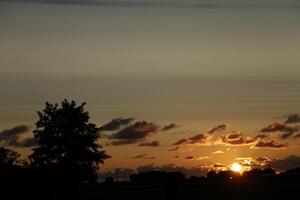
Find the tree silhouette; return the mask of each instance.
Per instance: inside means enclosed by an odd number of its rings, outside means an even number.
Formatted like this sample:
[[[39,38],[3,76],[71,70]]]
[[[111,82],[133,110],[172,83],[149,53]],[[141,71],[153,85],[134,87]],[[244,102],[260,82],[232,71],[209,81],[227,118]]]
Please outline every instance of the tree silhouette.
[[[8,168],[14,166],[16,164],[17,160],[20,156],[20,154],[15,151],[4,147],[0,147],[0,169],[4,168]]]
[[[62,101],[61,106],[57,104],[51,104],[47,102],[43,111],[38,113],[39,119],[36,123],[36,128],[33,132],[37,145],[30,157],[33,166],[38,168],[47,169],[61,169],[68,173],[77,181],[90,181],[96,179],[96,172],[99,167],[99,164],[104,162],[104,160],[111,157],[104,152],[99,150],[103,147],[96,142],[99,138],[98,129],[95,124],[89,122],[89,113],[84,110],[85,102],[78,106],[76,105],[75,101],[68,102],[66,99]]]

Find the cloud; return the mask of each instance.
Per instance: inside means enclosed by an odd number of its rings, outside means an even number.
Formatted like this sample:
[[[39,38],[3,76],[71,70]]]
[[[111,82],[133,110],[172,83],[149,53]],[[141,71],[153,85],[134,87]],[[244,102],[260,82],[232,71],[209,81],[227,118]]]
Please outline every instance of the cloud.
[[[30,131],[31,127],[32,126],[26,125],[18,125],[20,126],[16,126],[10,129],[6,129],[0,132],[0,140],[2,139],[6,139],[13,136],[20,135],[29,131]]]
[[[27,125],[18,125],[20,126],[16,126],[10,129],[6,129],[0,132],[0,144],[4,146],[21,147],[32,147],[34,144],[34,139],[32,138],[21,139],[20,136],[30,131],[31,130],[31,126]]]
[[[287,147],[287,144],[284,144],[274,140],[272,140],[267,142],[261,141],[260,141],[253,146],[252,148],[265,148],[278,149],[282,148]]]
[[[201,156],[196,159],[197,160],[201,160],[208,159],[210,157],[206,156]]]
[[[140,146],[155,147],[161,146],[160,145],[159,141],[155,140],[156,141],[149,142],[145,141],[147,142],[143,142],[138,145]]]
[[[251,157],[239,157],[235,159],[238,163],[244,166],[248,166],[250,167],[254,165],[256,165],[256,160]]]
[[[293,155],[282,159],[274,159],[270,161],[269,161],[267,165],[274,168],[278,170],[285,170],[292,169],[298,167],[300,167],[300,157]]]
[[[268,133],[281,132],[282,134],[280,136],[281,139],[287,139],[294,135],[296,133],[300,131],[300,126],[289,126],[289,124],[293,123],[291,122],[296,123],[298,115],[297,114],[293,114],[291,115],[287,115],[286,118],[286,122],[284,123],[275,122],[266,127],[261,129],[260,132],[263,133]]]
[[[187,139],[181,139],[176,142],[171,145],[178,145],[185,144],[187,141]]]
[[[291,137],[292,135],[300,130],[300,126],[290,126],[286,124],[282,124],[278,122],[276,122],[272,124],[267,126],[267,127],[261,129],[260,131],[261,133],[265,133],[282,132],[283,134],[279,137],[282,139],[286,139]]]
[[[260,166],[263,166],[268,164],[272,159],[265,157],[260,157],[256,158],[256,164]]]
[[[242,134],[240,131],[235,131],[237,132],[234,132],[230,134],[227,135],[227,139],[230,140],[234,140],[240,138]]]
[[[151,156],[149,156],[145,153],[141,154],[139,154],[135,156],[131,157],[131,159],[155,159],[155,157]]]
[[[181,148],[177,146],[175,147],[167,150],[170,151],[177,151]]]
[[[0,2],[15,2],[30,3],[49,4],[66,5],[89,6],[98,6],[121,7],[148,7],[152,8],[159,7],[171,7],[180,8],[184,7],[188,8],[209,9],[256,9],[260,8],[275,9],[299,9],[299,4],[294,1],[289,1],[282,3],[273,3],[270,1],[251,2],[229,1],[213,1],[215,2],[207,1],[200,1],[196,2],[192,0],[180,1],[166,1],[158,2],[160,1],[134,0],[123,1],[117,0],[0,0]]]
[[[211,153],[214,154],[224,154],[226,152],[219,150],[216,151]]]
[[[228,170],[228,166],[220,163],[216,163],[210,166],[207,167],[210,169],[210,172],[211,170],[216,171],[223,171]]]
[[[123,127],[123,126],[127,126],[128,125],[135,120],[133,119],[135,118],[115,118],[117,119],[112,119],[111,121],[99,128],[101,132],[102,131],[116,131]]]
[[[290,114],[283,117],[287,120],[285,120],[285,124],[287,124],[300,123],[300,115],[296,113],[292,113],[294,114]]]
[[[180,158],[180,155],[177,155],[173,158],[176,159]]]
[[[194,156],[186,156],[185,159],[188,160],[193,160],[194,158]]]
[[[241,134],[243,133],[239,131],[235,131],[235,132],[225,135],[222,135],[217,142],[217,144],[223,144],[231,146],[242,146],[254,144],[256,141],[256,139],[251,137],[246,137]]]
[[[172,144],[173,145],[191,144],[196,144],[201,145],[205,144],[205,145],[209,144],[209,140],[211,136],[213,133],[223,131],[227,129],[228,125],[225,124],[221,124],[221,125],[216,126],[211,129],[210,129],[205,133],[201,133],[187,139],[184,138],[179,140]]]
[[[36,145],[35,139],[33,138],[25,138],[25,139],[18,142],[16,146],[26,148],[28,147],[32,147]]]
[[[170,123],[172,124],[166,125],[160,130],[162,131],[166,131],[177,128],[180,126],[174,123]]]
[[[293,129],[285,124],[281,124],[278,122],[273,122],[275,123],[271,124],[266,127],[261,129],[260,132],[265,133],[270,133],[279,131],[282,132],[289,132],[293,131]]]
[[[294,135],[294,138],[300,138],[300,133],[298,133]]]
[[[207,134],[203,134],[201,133],[187,139],[181,139],[171,145],[175,145],[190,144],[208,144],[209,140],[207,139],[209,139],[209,135]]]
[[[256,134],[255,139],[263,139],[268,137],[268,135],[264,133],[261,133],[257,135]]]
[[[207,131],[207,133],[212,134],[216,132],[220,132],[225,130],[229,127],[228,126],[227,124],[223,124],[219,125],[215,127],[214,127],[211,129]]]
[[[109,144],[114,145],[121,145],[138,143],[143,141],[148,137],[155,134],[159,131],[159,126],[154,123],[150,123],[145,121],[139,121],[121,130],[120,131],[113,134],[109,137],[110,140],[114,140]]]

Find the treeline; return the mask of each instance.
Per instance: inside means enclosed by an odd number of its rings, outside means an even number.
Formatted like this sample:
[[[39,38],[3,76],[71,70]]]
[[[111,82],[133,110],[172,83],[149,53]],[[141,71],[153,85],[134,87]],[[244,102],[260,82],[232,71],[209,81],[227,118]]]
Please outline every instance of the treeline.
[[[80,183],[89,182],[95,182],[97,178],[97,172],[100,164],[110,157],[102,148],[98,142],[100,129],[94,124],[89,122],[89,113],[84,110],[85,103],[78,105],[73,101],[64,100],[60,105],[56,104],[51,104],[47,102],[44,109],[38,112],[39,120],[35,123],[34,136],[34,145],[31,153],[26,160],[20,160],[20,154],[14,150],[4,147],[0,147],[0,178],[1,194],[12,199],[18,198],[23,199],[58,199],[54,196],[62,197],[65,196],[70,197],[76,195],[77,188]]]

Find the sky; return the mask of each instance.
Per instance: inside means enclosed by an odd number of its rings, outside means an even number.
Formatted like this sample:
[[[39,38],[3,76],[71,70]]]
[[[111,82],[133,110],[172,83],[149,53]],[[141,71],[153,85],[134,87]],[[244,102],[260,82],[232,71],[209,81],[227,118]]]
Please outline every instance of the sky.
[[[132,133],[141,127],[147,130],[143,138],[126,145],[112,145],[120,140],[118,133],[122,134],[122,130],[106,131],[100,142],[104,148],[112,156],[101,168],[107,171],[119,167],[134,168],[144,165],[164,166],[171,164],[188,168],[199,166],[211,166],[216,163],[227,165],[235,162],[237,158],[253,158],[284,159],[292,155],[300,156],[300,139],[297,139],[297,123],[284,123],[293,115],[287,115],[300,112],[300,75],[299,71],[300,33],[300,17],[298,1],[216,1],[203,1],[127,1],[51,1],[6,1],[0,0],[0,93],[0,142],[4,142],[5,129],[17,134],[22,138],[33,136],[31,132],[37,119],[36,111],[43,109],[45,101],[54,103],[59,102],[65,98],[87,103],[86,109],[90,112],[91,121],[101,126],[119,117],[136,119],[121,127]],[[265,130],[266,138],[253,139],[275,121],[282,125],[280,131]],[[244,143],[239,145],[228,143],[228,135],[235,133],[232,137]],[[30,149],[14,145],[24,155],[30,153]],[[289,131],[291,126],[296,130],[286,139],[280,137]],[[213,128],[222,124],[226,127],[213,133],[207,133]],[[172,125],[168,131],[161,131],[166,125]],[[179,145],[173,144],[184,138],[185,142]],[[254,146],[258,144],[266,144],[259,147]]]

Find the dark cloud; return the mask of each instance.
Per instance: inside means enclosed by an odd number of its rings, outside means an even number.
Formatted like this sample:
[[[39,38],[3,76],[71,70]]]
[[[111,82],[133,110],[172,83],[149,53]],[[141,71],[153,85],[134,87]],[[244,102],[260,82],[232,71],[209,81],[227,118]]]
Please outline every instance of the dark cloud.
[[[300,126],[290,126],[286,123],[282,123],[284,124],[278,122],[274,122],[274,123],[260,130],[261,133],[267,133],[280,132],[282,133],[280,137],[282,139],[287,139],[294,135],[296,132],[300,131]],[[295,121],[295,116],[293,117],[291,117],[291,121]],[[287,120],[289,120],[288,118]]]
[[[177,151],[181,148],[177,146],[175,147],[167,150],[170,151]]]
[[[177,155],[173,158],[176,159],[180,158],[180,155]]]
[[[274,122],[276,123],[271,124],[266,127],[261,129],[260,132],[265,133],[279,132],[289,132],[293,131],[293,128],[286,125],[287,124],[282,124],[278,122]]]
[[[162,131],[166,131],[177,128],[180,126],[174,123],[170,123],[172,124],[166,125],[160,130]]]
[[[135,144],[139,141],[131,140],[114,140],[116,141],[112,141],[105,144],[108,146],[113,145],[114,146],[127,145],[131,144]]]
[[[216,163],[212,165],[212,167],[217,169],[218,168],[222,168],[220,169],[226,168],[227,170],[227,166],[223,164],[219,163]]]
[[[264,133],[261,133],[257,135],[256,134],[255,139],[263,139],[268,137],[268,135]]]
[[[112,140],[111,145],[118,145],[131,144],[138,143],[144,141],[147,137],[157,133],[159,130],[159,126],[154,123],[150,123],[145,121],[140,121],[128,126],[118,132],[115,133],[110,136],[109,139]]]
[[[181,139],[176,142],[171,145],[178,145],[185,144],[187,141],[187,139]]]
[[[155,157],[151,156],[149,156],[145,153],[141,154],[139,154],[135,156],[131,157],[131,159],[155,159]]]
[[[188,160],[193,160],[194,158],[194,156],[186,156],[185,159]]]
[[[135,120],[133,119],[135,118],[115,118],[117,119],[112,119],[111,121],[99,128],[101,132],[102,131],[116,131],[123,127],[123,126],[127,126],[128,125]]]
[[[283,118],[287,119],[285,121],[286,124],[300,123],[300,115],[296,113],[294,113],[292,114],[287,115]]]
[[[300,138],[300,133],[298,133],[294,135],[294,138]]]
[[[32,147],[34,144],[34,139],[32,138],[21,139],[20,136],[30,131],[31,130],[31,126],[27,125],[20,125],[10,129],[6,129],[0,132],[0,144],[4,145],[3,146],[22,147]]]
[[[201,133],[187,139],[183,138],[172,144],[173,145],[191,144],[209,144],[209,140],[211,136],[212,133],[223,131],[227,129],[228,125],[224,124],[223,124],[216,126],[209,130],[205,133]]]
[[[227,135],[227,137],[229,140],[233,140],[237,139],[241,137],[241,132],[239,131],[235,131],[237,132],[234,132],[230,134]]]
[[[212,134],[216,132],[218,132],[226,130],[228,127],[228,125],[226,124],[220,124],[222,125],[217,125],[219,126],[214,127],[211,129],[207,131],[207,133]]]
[[[13,136],[20,135],[29,131],[30,131],[31,127],[32,126],[24,125],[20,125],[15,127],[14,127],[10,129],[6,129],[0,132],[0,140],[3,139],[5,139]]]
[[[209,135],[207,134],[198,134],[194,136],[187,139],[181,139],[171,145],[175,145],[190,144],[208,144],[209,140],[208,142]]]
[[[287,147],[287,144],[284,144],[274,140],[272,140],[267,142],[261,141],[260,141],[253,146],[255,148],[267,148],[278,149],[282,148]]]
[[[36,145],[35,139],[33,138],[26,138],[26,139],[19,141],[17,145],[19,147],[23,147],[24,148],[28,147],[32,147]]]
[[[285,170],[292,169],[298,167],[300,167],[300,157],[293,155],[283,159],[274,159],[268,162],[268,166],[272,167],[279,170]]]
[[[289,133],[285,133],[280,136],[281,139],[286,139],[291,137],[294,133],[292,132],[287,132]]]
[[[242,146],[254,144],[256,140],[256,138],[248,137],[243,136],[241,132],[239,131],[238,131],[225,135],[221,136],[218,142],[217,143],[228,145],[237,146]]]
[[[290,126],[286,124],[282,124],[278,122],[276,122],[272,124],[260,130],[262,131],[259,132],[263,133],[267,133],[280,132],[284,133],[280,136],[281,139],[285,139],[289,138],[294,135],[294,133],[298,132],[300,130],[300,126]]]
[[[139,146],[155,147],[159,147],[160,146],[160,142],[156,140],[155,141],[149,142],[146,141],[139,144]]]
[[[257,160],[256,161],[257,165],[262,166],[264,166],[268,164],[272,159],[265,157],[259,157],[255,159]]]

